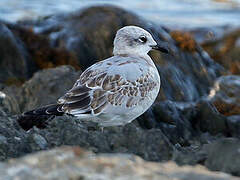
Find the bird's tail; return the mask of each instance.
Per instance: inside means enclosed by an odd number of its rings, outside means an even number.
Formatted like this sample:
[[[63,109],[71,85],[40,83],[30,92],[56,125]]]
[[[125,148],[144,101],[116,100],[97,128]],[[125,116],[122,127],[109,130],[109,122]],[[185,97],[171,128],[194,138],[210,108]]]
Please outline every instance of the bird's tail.
[[[48,120],[52,119],[52,117],[56,116],[60,116],[64,114],[63,110],[62,112],[61,109],[62,105],[60,104],[52,104],[47,106],[46,106],[33,110],[26,112],[19,116],[17,120],[19,124],[24,130],[28,130],[35,126],[39,128],[43,128],[46,127],[46,124]]]

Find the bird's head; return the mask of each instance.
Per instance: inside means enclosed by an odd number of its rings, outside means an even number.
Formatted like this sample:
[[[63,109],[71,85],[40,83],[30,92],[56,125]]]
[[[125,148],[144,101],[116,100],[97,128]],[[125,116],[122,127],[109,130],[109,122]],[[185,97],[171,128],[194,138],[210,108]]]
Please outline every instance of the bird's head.
[[[168,53],[168,49],[165,45],[161,44],[157,44],[150,33],[143,29],[139,27],[135,26],[125,26],[117,31],[114,41],[114,45],[113,54],[116,55],[146,55],[150,50],[155,49],[165,53]]]

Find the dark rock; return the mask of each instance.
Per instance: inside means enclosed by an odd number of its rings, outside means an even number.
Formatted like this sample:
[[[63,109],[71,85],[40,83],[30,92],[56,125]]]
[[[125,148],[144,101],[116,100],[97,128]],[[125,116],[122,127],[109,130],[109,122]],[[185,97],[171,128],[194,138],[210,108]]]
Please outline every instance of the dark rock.
[[[136,25],[142,27],[152,33],[156,41],[160,41],[160,40],[168,42],[172,55],[165,55],[154,52],[150,54],[153,58],[158,66],[162,81],[162,88],[158,100],[165,100],[190,101],[197,100],[200,96],[205,95],[209,92],[209,88],[213,83],[216,77],[222,74],[224,70],[221,66],[213,62],[209,56],[199,47],[197,43],[194,46],[194,51],[192,52],[182,50],[178,44],[165,29],[160,26],[145,21],[139,17],[132,13],[116,7],[108,6],[98,6],[84,9],[67,15],[55,15],[36,22],[28,22],[21,24],[28,28],[33,27],[34,31],[39,34],[47,36],[51,41],[53,47],[58,48],[65,48],[77,56],[80,65],[84,69],[98,61],[106,58],[112,56],[113,40],[117,30],[126,25]]]
[[[223,135],[219,134],[214,136],[207,132],[205,133],[198,133],[196,137],[196,134],[189,140],[188,141],[190,145],[186,146],[182,146],[178,144],[175,145],[176,150],[173,153],[172,160],[173,160],[179,165],[195,165],[199,164],[203,165],[207,158],[207,153],[205,149],[203,148],[208,144],[210,144],[223,137]]]
[[[71,88],[79,76],[81,72],[76,72],[72,67],[68,66],[63,66],[53,69],[49,69],[40,71],[34,74],[33,78],[28,81],[24,83],[22,87],[16,87],[14,86],[5,88],[3,91],[7,96],[4,100],[3,103],[8,110],[10,112],[13,114],[20,113],[25,111],[34,109],[34,108],[52,103],[56,103],[57,99],[61,96],[65,94],[65,92]]]
[[[23,45],[13,34],[5,25],[0,22],[0,83],[3,83],[10,84],[14,82],[19,84],[20,83],[26,79],[28,79],[32,74],[31,68],[29,66],[29,61],[27,52],[24,49]]]
[[[227,132],[227,121],[226,117],[220,114],[211,103],[211,102],[201,100],[201,101],[198,102],[195,107],[196,111],[195,110],[195,115],[190,119],[192,123],[194,128],[201,130],[203,132],[208,132],[214,135],[221,133],[226,134]]]
[[[229,129],[229,133],[230,135],[235,137],[240,138],[240,115],[235,115],[231,116],[228,116],[227,119],[227,125]]]
[[[203,99],[196,102],[191,103],[187,102],[181,102],[165,101],[156,103],[148,110],[147,114],[142,117],[138,118],[141,127],[144,128],[149,127],[148,120],[154,124],[153,128],[160,128],[163,132],[173,144],[179,144],[183,146],[187,146],[191,144],[191,141],[200,136],[202,133],[207,132],[213,135],[219,134],[226,135],[230,132],[227,123],[227,118],[218,112],[214,106],[207,99]]]
[[[104,128],[103,132],[99,131],[88,131],[84,125],[84,122],[79,125],[80,121],[75,118],[67,117],[58,117],[49,123],[48,127],[39,132],[46,140],[52,147],[62,145],[78,145],[82,147],[89,148],[98,153],[101,152],[107,152],[111,153],[115,152],[124,152],[136,154],[148,160],[157,161],[169,160],[171,157],[173,149],[173,146],[169,143],[167,139],[160,129],[143,130],[132,123],[127,125],[123,127],[112,127]]]
[[[172,179],[177,180],[185,180],[189,179],[200,180],[237,180],[238,178],[230,176],[230,175],[223,173],[210,172],[201,166],[189,167],[191,166],[184,166],[180,167],[172,162],[162,163],[146,162],[137,156],[126,154],[115,154],[114,156],[109,154],[100,154],[96,155],[86,151],[78,147],[63,147],[48,151],[36,153],[19,159],[13,159],[5,163],[0,163],[0,170],[1,178],[6,179],[17,179],[21,180],[32,179],[54,179],[65,180],[63,179],[81,180],[85,179],[92,180],[98,179],[103,180],[121,179],[123,180],[140,179],[144,180],[151,179],[155,179],[168,180]]]
[[[207,154],[202,150],[202,146],[200,144],[194,145],[196,144],[193,144],[190,146],[178,148],[178,151],[174,151],[172,160],[173,160],[179,165],[191,165],[204,164],[202,163],[206,160]]]
[[[236,75],[231,75],[227,76],[222,76],[217,79],[215,83],[213,88],[211,90],[209,96],[210,101],[212,102],[220,113],[226,116],[236,115],[240,114],[240,95],[239,97],[240,91],[240,76]]]
[[[123,127],[112,127],[104,128],[103,132],[96,130],[92,130],[88,131],[88,124],[81,122],[75,118],[67,116],[58,117],[49,122],[47,128],[41,130],[34,128],[27,132],[21,129],[15,121],[15,119],[7,117],[0,117],[0,159],[4,160],[11,157],[18,157],[34,151],[42,150],[62,145],[78,145],[92,150],[98,153],[117,153],[129,153],[136,154],[147,160],[156,161],[165,161],[171,159],[172,153],[174,148],[162,132],[158,129],[144,130],[138,127],[133,123],[127,125]]]
[[[211,144],[206,145],[207,159],[205,162],[205,164],[209,169],[214,170],[230,173],[236,176],[240,176],[240,160],[239,162],[240,156],[240,140],[235,138],[226,138],[217,141]]]
[[[157,123],[156,127],[161,129],[163,132],[169,139],[173,144],[177,144],[178,143],[184,146],[189,145],[189,141],[191,140],[195,133],[190,121],[188,120],[192,117],[189,114],[189,116],[184,112],[188,109],[194,108],[192,103],[177,102],[167,101],[162,101],[164,102],[155,103],[152,107],[153,114],[155,118],[156,123]],[[148,118],[146,118],[146,121],[148,121]]]

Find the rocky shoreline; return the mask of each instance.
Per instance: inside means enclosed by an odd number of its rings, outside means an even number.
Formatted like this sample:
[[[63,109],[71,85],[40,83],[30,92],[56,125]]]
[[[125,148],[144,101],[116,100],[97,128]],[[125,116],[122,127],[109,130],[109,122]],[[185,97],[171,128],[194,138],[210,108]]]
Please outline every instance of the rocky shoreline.
[[[14,24],[0,22],[0,157],[0,172],[8,179],[14,178],[39,177],[34,172],[44,165],[39,162],[39,167],[30,163],[25,167],[24,163],[32,161],[42,157],[46,158],[52,156],[48,161],[49,164],[55,163],[54,158],[58,158],[58,152],[63,153],[65,149],[48,150],[64,145],[73,146],[79,146],[95,153],[101,158],[101,153],[108,153],[106,162],[117,157],[116,164],[127,160],[118,153],[134,154],[148,161],[155,161],[154,166],[160,166],[153,172],[145,172],[152,174],[153,178],[180,179],[197,177],[193,179],[237,179],[228,175],[209,172],[209,170],[222,171],[236,176],[240,176],[240,118],[240,80],[237,56],[240,52],[237,40],[226,53],[234,52],[232,56],[227,54],[231,61],[226,60],[224,56],[213,55],[219,52],[219,41],[210,45],[203,44],[199,45],[191,35],[170,30],[146,21],[132,13],[112,6],[101,6],[84,9],[70,14],[55,15],[34,21],[21,22]],[[34,128],[27,132],[21,129],[16,121],[17,114],[44,105],[54,102],[70,88],[83,70],[98,60],[111,56],[113,39],[116,31],[125,25],[137,25],[146,29],[151,32],[156,40],[162,40],[168,42],[173,56],[159,54],[155,52],[150,54],[155,61],[161,76],[162,88],[156,102],[150,109],[135,121],[123,127],[106,127],[103,132],[96,128],[95,124],[80,121],[75,118],[66,116],[54,118],[45,129]],[[95,179],[82,173],[72,176],[67,176],[68,171],[58,172],[57,167],[54,171],[60,179],[62,172],[67,178],[80,179]],[[7,174],[6,167],[13,168],[14,164],[23,165],[17,173]],[[157,173],[161,166],[173,169],[160,177]],[[191,167],[189,165],[203,165],[210,170],[205,169],[198,173],[198,167]],[[71,159],[64,168],[68,169],[73,166]],[[23,156],[41,150],[40,154],[29,155],[23,158],[18,158]],[[140,166],[147,163],[151,167],[151,163],[141,160]],[[185,166],[177,166],[170,161],[174,161],[179,165],[188,165],[187,170]],[[104,171],[107,180],[114,171],[109,174]],[[138,177],[135,169],[132,173]],[[46,177],[50,179],[56,175]],[[67,154],[73,150],[67,150]],[[90,160],[84,160],[91,164]],[[25,175],[19,175],[21,171]],[[18,159],[8,161],[12,158]],[[209,52],[210,56],[205,52]]]

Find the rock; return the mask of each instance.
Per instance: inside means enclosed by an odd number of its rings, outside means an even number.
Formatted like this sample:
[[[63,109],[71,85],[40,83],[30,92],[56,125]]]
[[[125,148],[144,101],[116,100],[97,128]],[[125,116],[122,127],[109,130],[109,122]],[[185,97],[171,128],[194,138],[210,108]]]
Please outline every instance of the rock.
[[[50,43],[49,38],[43,35],[37,34],[33,32],[32,27],[26,28],[25,28],[18,24],[14,24],[6,23],[6,25],[12,32],[24,45],[25,49],[28,53],[32,63],[34,63],[35,67],[35,70],[31,65],[31,70],[34,72],[41,69],[49,68],[53,68],[62,65],[70,65],[74,67],[76,69],[80,69],[79,65],[76,60],[76,56],[68,51],[64,48],[56,48],[52,47]]]
[[[40,135],[36,133],[32,133],[29,137],[28,135],[28,142],[30,145],[32,150],[35,151],[42,150],[46,149],[48,145],[46,140]]]
[[[21,156],[29,152],[29,146],[24,140],[26,135],[25,133],[16,123],[13,118],[5,116],[0,116],[0,160],[2,161],[7,159],[10,157],[14,158],[17,157]]]
[[[2,91],[0,91],[0,115],[5,116],[9,115],[9,116],[13,113],[18,112],[16,113],[20,112],[18,99],[16,99],[14,98],[16,94],[12,93],[11,93],[8,95]],[[18,88],[14,86],[14,88],[16,89]]]
[[[195,107],[196,110],[194,116],[192,116],[190,120],[191,120],[192,123],[194,128],[201,130],[203,132],[208,132],[211,134],[215,135],[219,133],[221,133],[226,134],[228,130],[227,127],[227,121],[226,117],[220,114],[211,103],[211,102],[206,101],[202,100],[198,102]]]
[[[172,153],[174,148],[165,136],[160,129],[143,130],[137,126],[133,123],[127,125],[123,127],[120,126],[116,127],[112,127],[104,128],[103,132],[99,131],[93,130],[88,131],[86,125],[75,118],[65,117],[57,117],[51,121],[46,129],[39,131],[39,134],[44,137],[51,147],[62,145],[78,145],[82,147],[89,148],[98,153],[103,152],[114,153],[118,152],[121,153],[125,152],[129,153],[136,154],[147,160],[156,161],[163,161],[171,159]]]
[[[185,145],[189,145],[189,141],[191,140],[195,133],[190,121],[189,120],[191,116],[183,113],[188,109],[194,108],[193,105],[195,103],[172,102],[174,101],[162,101],[164,102],[159,102],[154,104],[152,107],[153,114],[155,118],[156,126],[156,128],[160,128],[163,132],[173,144],[179,144],[185,146]],[[148,121],[148,117],[144,120]]]
[[[17,87],[13,86],[5,88],[3,91],[6,95],[6,97],[3,102],[8,111],[14,114],[22,113],[22,112],[33,109],[40,106],[45,105],[52,103],[56,103],[57,99],[61,96],[65,94],[65,92],[71,88],[79,76],[81,72],[77,72],[70,66],[61,66],[54,69],[48,69],[40,71],[34,74],[33,78],[28,81],[24,83],[22,87]]]
[[[33,64],[31,68],[29,67],[30,63],[28,58],[28,54],[25,50],[23,46],[23,45],[5,25],[0,22],[0,70],[1,68],[0,75],[0,83],[7,84],[17,83],[18,84],[27,79],[32,75],[32,73],[31,69],[35,69],[34,68]]]
[[[203,133],[207,132],[213,135],[220,134],[226,135],[230,131],[227,124],[227,118],[218,112],[212,104],[207,99],[203,99],[196,102],[191,103],[187,102],[182,102],[164,101],[156,103],[147,111],[149,111],[145,116],[145,118],[138,118],[141,127],[144,128],[149,127],[148,123],[148,119],[150,119],[150,123],[155,125],[152,128],[160,128],[163,132],[173,144],[179,144],[183,146],[190,145],[192,140],[199,136]]]
[[[164,55],[157,52],[150,53],[158,67],[162,81],[162,86],[160,95],[158,100],[192,101],[197,100],[200,96],[208,94],[210,85],[211,87],[215,79],[225,71],[222,67],[213,61],[200,47],[197,43],[194,43],[193,51],[188,51],[188,49],[181,49],[182,46],[171,37],[171,35],[167,29],[146,21],[132,13],[116,7],[110,6],[97,6],[84,9],[73,13],[61,15],[54,15],[39,21],[22,23],[21,25],[27,28],[33,27],[34,32],[38,34],[47,36],[51,42],[53,48],[65,48],[78,57],[78,61],[83,70],[94,63],[105,58],[112,56],[113,40],[117,30],[126,25],[136,25],[144,28],[152,33],[156,41],[166,41],[168,43],[173,55]],[[191,42],[186,44],[192,44]]]
[[[6,179],[17,179],[21,180],[30,179],[71,179],[75,180],[84,179],[93,180],[97,179],[102,180],[123,179],[121,180],[140,179],[144,180],[151,179],[169,180],[173,179],[178,180],[188,179],[201,180],[237,180],[238,178],[222,173],[211,172],[201,166],[189,167],[191,166],[184,166],[180,167],[172,162],[162,163],[146,162],[137,156],[126,154],[115,154],[114,156],[110,154],[102,154],[96,155],[90,152],[88,152],[78,147],[64,147],[37,153],[18,159],[13,159],[4,163],[0,163],[0,168],[1,178]]]
[[[60,65],[64,65],[68,64],[79,70],[80,68],[75,56],[63,48],[55,48],[51,47],[48,37],[40,35],[35,34],[32,30],[32,28],[25,28],[18,24],[13,24],[5,22],[0,21],[0,78],[0,91],[5,87],[13,84],[19,86],[23,84],[27,80],[37,71],[41,69],[48,68],[52,68]]]
[[[230,75],[226,76],[222,76],[217,79],[215,83],[213,88],[211,90],[209,96],[210,101],[212,102],[220,113],[226,116],[236,115],[240,114],[240,95],[239,97],[240,91],[240,76],[236,75]]]
[[[6,94],[0,91],[0,116],[5,116],[8,114],[5,112],[6,110],[3,105],[4,98],[6,97]]]
[[[225,138],[217,141],[211,144],[206,145],[207,159],[205,162],[206,167],[207,167],[212,170],[217,171],[221,171],[225,172],[230,173],[236,176],[240,176],[240,160],[239,162],[240,156],[240,140],[235,138]]]
[[[190,146],[182,147],[178,147],[178,151],[174,151],[172,159],[175,162],[179,165],[190,165],[194,166],[198,164],[204,165],[203,164],[203,162],[205,162],[207,155],[207,153],[202,150],[202,145],[199,144],[201,143],[191,143],[191,145]]]
[[[224,30],[225,33],[222,36],[212,40],[202,42],[201,44],[206,51],[207,51],[214,60],[225,67],[229,71],[233,74],[239,75],[240,73],[240,62],[239,58],[240,54],[240,28],[229,31],[231,30]]]
[[[227,119],[227,125],[229,129],[229,131],[228,131],[230,135],[235,137],[240,138],[240,115],[234,115],[232,116],[228,116]]]
[[[160,129],[145,130],[141,128],[133,123],[127,125],[123,127],[121,126],[104,128],[103,132],[95,129],[95,125],[87,122],[82,122],[76,118],[69,116],[57,117],[50,121],[45,129],[34,128],[27,132],[21,129],[16,122],[16,117],[0,116],[0,160],[4,160],[13,157],[18,157],[33,152],[47,149],[62,145],[71,145],[73,146],[78,145],[82,147],[87,148],[97,153],[129,153],[138,155],[147,160],[156,161],[165,161],[171,159],[174,147],[165,136]]]

